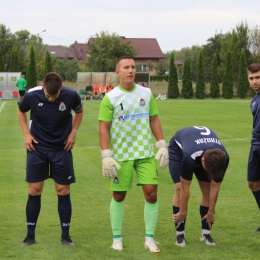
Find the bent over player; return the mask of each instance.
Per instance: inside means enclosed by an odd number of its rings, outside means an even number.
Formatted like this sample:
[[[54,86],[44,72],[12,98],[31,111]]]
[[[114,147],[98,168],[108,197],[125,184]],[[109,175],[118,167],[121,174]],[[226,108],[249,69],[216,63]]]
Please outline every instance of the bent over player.
[[[70,89],[62,86],[62,80],[59,74],[51,72],[45,76],[42,86],[35,87],[29,90],[19,104],[18,117],[24,136],[24,144],[27,151],[26,178],[29,188],[29,193],[26,208],[27,235],[21,246],[28,246],[35,243],[35,229],[41,206],[41,196],[43,189],[45,180],[49,178],[53,178],[58,199],[58,211],[60,219],[61,231],[61,242],[65,245],[70,246],[74,246],[69,234],[72,207],[70,197],[70,186],[75,180],[71,150],[75,144],[77,131],[81,123],[83,115],[83,109],[81,100],[76,91]],[[31,109],[30,129],[29,129],[26,114]],[[70,111],[75,111],[74,117]]]
[[[145,199],[144,211],[144,215],[146,230],[146,235],[144,247],[155,254],[161,252],[153,238],[156,226],[158,213],[157,190],[158,180],[155,159],[161,159],[160,167],[165,168],[168,164],[168,153],[161,126],[155,101],[152,93],[150,89],[146,89],[134,83],[136,69],[134,60],[130,57],[122,57],[117,61],[115,73],[119,78],[120,84],[118,87],[107,93],[101,103],[99,114],[100,128],[100,143],[102,151],[102,160],[103,176],[112,178],[110,188],[113,192],[110,207],[111,224],[113,235],[113,243],[111,248],[115,250],[123,250],[121,231],[124,212],[124,202],[127,191],[132,188],[133,170],[135,170],[137,177],[137,184],[142,186]],[[156,146],[159,150],[155,157],[153,143],[152,132],[157,141]],[[117,174],[114,166],[118,169]]]
[[[215,220],[215,211],[219,190],[226,170],[229,162],[229,155],[217,136],[213,130],[203,126],[190,126],[177,131],[170,141],[168,149],[169,153],[169,168],[172,179],[174,183],[173,214],[173,220],[175,224],[177,236],[175,245],[180,246],[186,246],[185,233],[185,224],[186,220],[189,196],[189,189],[192,179],[193,173],[194,173],[198,181],[202,194],[200,205],[200,212],[202,224],[202,230],[200,238],[207,245],[216,245],[210,234],[210,230]]]

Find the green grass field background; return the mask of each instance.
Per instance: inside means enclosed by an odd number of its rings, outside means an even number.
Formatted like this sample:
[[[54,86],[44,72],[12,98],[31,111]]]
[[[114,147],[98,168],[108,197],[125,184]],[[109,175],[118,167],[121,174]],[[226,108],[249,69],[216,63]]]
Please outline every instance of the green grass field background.
[[[216,100],[209,99],[201,100],[157,100],[159,114],[167,143],[178,129],[191,125],[206,126],[215,130],[230,155],[230,163],[220,191],[216,211],[216,220],[211,233],[218,246],[210,247],[199,241],[201,229],[199,206],[201,194],[195,177],[191,186],[191,194],[189,202],[186,232],[187,245],[184,249],[174,245],[176,236],[172,216],[173,185],[168,169],[161,170],[158,166],[159,180],[158,196],[159,206],[159,214],[155,238],[160,244],[161,254],[154,255],[143,248],[145,235],[143,215],[144,200],[141,188],[134,185],[132,190],[128,192],[125,202],[125,214],[122,231],[124,250],[119,253],[110,249],[112,242],[112,234],[110,225],[109,208],[112,193],[109,189],[109,180],[103,177],[101,169],[101,159],[98,135],[98,123],[97,119],[100,101],[84,101],[84,118],[78,133],[76,145],[73,150],[76,183],[71,186],[71,193],[73,212],[70,233],[76,247],[65,247],[60,242],[60,229],[57,208],[57,198],[52,180],[47,180],[43,191],[41,212],[38,220],[36,232],[36,244],[29,247],[19,247],[26,235],[25,212],[28,190],[25,180],[25,165],[26,153],[23,143],[23,135],[17,119],[17,101],[0,100],[0,161],[1,183],[0,196],[1,200],[0,211],[0,259],[143,259],[259,259],[260,234],[251,231],[260,225],[259,211],[246,181],[247,161],[249,151],[252,126],[252,117],[249,106],[250,99]]]

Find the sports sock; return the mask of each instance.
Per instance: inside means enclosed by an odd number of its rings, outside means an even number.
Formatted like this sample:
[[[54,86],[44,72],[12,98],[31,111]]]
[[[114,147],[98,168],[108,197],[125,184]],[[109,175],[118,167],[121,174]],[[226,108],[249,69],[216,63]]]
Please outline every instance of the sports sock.
[[[146,232],[146,237],[153,237],[155,230],[157,221],[158,213],[158,200],[156,203],[152,204],[145,201],[144,212],[144,217]]]
[[[70,194],[63,196],[58,195],[58,209],[60,220],[61,227],[62,233],[61,235],[64,236],[69,235],[69,231],[71,218],[72,212],[72,207],[70,198]]]
[[[176,230],[176,234],[179,235],[185,234],[185,226],[186,218]],[[175,206],[173,206],[173,214],[177,214],[180,210],[180,208]],[[177,224],[176,222],[175,225],[175,229],[177,225]]]
[[[259,190],[255,192],[252,192],[255,198],[257,204],[260,210],[260,190]]]
[[[37,196],[33,196],[29,194],[26,207],[26,213],[27,235],[35,235],[35,232],[37,220],[40,212],[41,204],[41,195]]]
[[[121,237],[121,233],[122,225],[124,214],[124,201],[120,202],[115,201],[113,197],[112,197],[110,205],[110,214],[111,224],[113,236],[115,238],[119,238]]]
[[[207,220],[205,219],[203,220],[202,221],[202,234],[210,234],[210,231]],[[200,205],[200,211],[201,219],[206,215],[209,209],[209,207],[203,206]],[[212,222],[211,224],[213,224]]]

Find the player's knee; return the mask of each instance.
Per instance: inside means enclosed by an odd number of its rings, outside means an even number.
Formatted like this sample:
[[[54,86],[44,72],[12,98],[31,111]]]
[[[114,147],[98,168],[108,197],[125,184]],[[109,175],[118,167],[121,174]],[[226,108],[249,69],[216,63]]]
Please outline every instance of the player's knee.
[[[254,193],[254,191],[258,191],[260,189],[260,185],[259,182],[253,182],[249,181],[248,184],[249,189],[253,191]]]

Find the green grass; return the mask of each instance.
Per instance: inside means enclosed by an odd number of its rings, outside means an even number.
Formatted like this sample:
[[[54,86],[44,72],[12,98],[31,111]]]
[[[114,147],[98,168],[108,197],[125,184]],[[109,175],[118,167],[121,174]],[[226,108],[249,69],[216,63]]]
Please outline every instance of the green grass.
[[[250,99],[216,100],[209,99],[201,100],[157,100],[160,118],[167,143],[177,130],[183,127],[193,125],[204,125],[215,130],[229,153],[230,157],[230,163],[220,191],[216,212],[216,222],[212,230],[212,235],[217,244],[217,247],[208,247],[199,241],[201,228],[199,210],[199,204],[201,195],[195,177],[192,181],[186,230],[187,248],[180,248],[175,246],[175,231],[172,219],[172,210],[173,184],[169,174],[168,169],[162,170],[158,168],[159,178],[158,198],[159,204],[159,214],[155,238],[160,244],[161,254],[155,255],[143,249],[144,238],[145,234],[143,216],[144,199],[141,188],[136,186],[128,193],[125,203],[125,214],[122,233],[125,249],[121,252],[115,252],[110,249],[112,241],[109,212],[109,205],[111,198],[111,192],[109,188],[109,180],[102,176],[101,167],[101,160],[98,136],[98,122],[97,118],[100,101],[84,101],[84,118],[77,137],[77,142],[73,150],[76,179],[76,183],[71,186],[71,194],[73,206],[73,213],[70,233],[76,247],[64,247],[60,242],[60,229],[57,208],[57,198],[52,180],[46,181],[42,197],[42,206],[36,230],[36,245],[24,248],[19,246],[26,234],[25,215],[25,208],[27,197],[27,184],[25,180],[25,164],[26,154],[23,144],[23,136],[17,118],[17,106],[16,101],[0,101],[0,108],[4,104],[0,113],[0,157],[1,185],[0,196],[1,200],[0,213],[1,224],[0,229],[0,259],[141,259],[259,259],[258,255],[260,239],[260,234],[251,231],[260,224],[259,211],[252,195],[247,186],[246,176],[247,172],[247,160],[249,151],[252,126],[252,117],[249,106]]]

